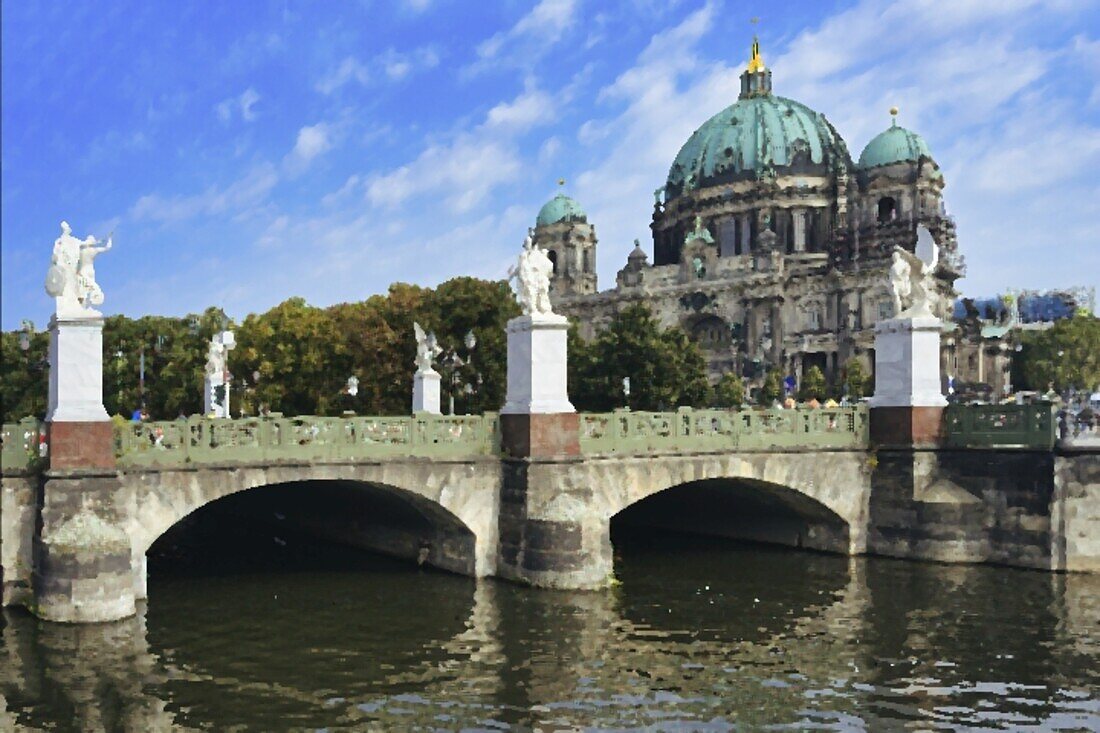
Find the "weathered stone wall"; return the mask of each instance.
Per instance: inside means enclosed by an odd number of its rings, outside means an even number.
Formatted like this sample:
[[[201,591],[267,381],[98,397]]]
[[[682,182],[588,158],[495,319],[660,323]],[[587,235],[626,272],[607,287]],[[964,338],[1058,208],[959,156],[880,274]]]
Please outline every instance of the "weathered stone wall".
[[[875,554],[950,562],[984,562],[1045,569],[1060,569],[1052,549],[1059,542],[1059,530],[1051,524],[1051,511],[1054,494],[1054,455],[1046,452],[985,450],[897,451],[878,451],[871,496],[868,551]]]
[[[33,541],[35,528],[36,504],[40,479],[38,475],[0,477],[0,606],[29,604],[32,596],[31,581],[33,566]]]
[[[1057,533],[1057,541],[1054,550],[1054,567],[1065,570],[1100,572],[1100,450],[1072,452],[1054,456],[1054,488],[1051,511],[1051,519]]]
[[[724,454],[666,455],[577,459],[505,461],[501,502],[499,574],[503,577],[544,587],[597,587],[608,583],[613,575],[610,520],[622,510],[666,489],[681,487],[687,492],[700,482],[735,479],[751,481],[776,496],[799,497],[784,507],[802,514],[804,533],[790,532],[789,524],[773,524],[771,533],[732,522],[693,527],[697,531],[857,554],[864,551],[870,475],[864,452],[854,451],[802,453],[775,451],[734,455]],[[728,483],[729,491],[737,491],[737,483]]]

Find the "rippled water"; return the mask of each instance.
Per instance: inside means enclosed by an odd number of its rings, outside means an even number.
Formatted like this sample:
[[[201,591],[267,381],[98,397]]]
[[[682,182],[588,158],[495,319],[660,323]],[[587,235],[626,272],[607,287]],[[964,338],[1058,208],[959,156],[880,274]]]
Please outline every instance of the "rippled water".
[[[0,729],[107,730],[556,730],[607,729],[684,730],[777,729],[960,730],[983,729],[1100,730],[1100,578],[989,567],[949,566],[868,558],[853,559],[700,539],[617,537],[619,587],[604,593],[537,592],[498,582],[478,582],[358,554],[312,548],[297,554],[264,550],[267,568],[248,562],[213,573],[195,567],[152,575],[148,605],[135,620],[82,628],[39,623],[23,613],[5,612],[0,649]]]

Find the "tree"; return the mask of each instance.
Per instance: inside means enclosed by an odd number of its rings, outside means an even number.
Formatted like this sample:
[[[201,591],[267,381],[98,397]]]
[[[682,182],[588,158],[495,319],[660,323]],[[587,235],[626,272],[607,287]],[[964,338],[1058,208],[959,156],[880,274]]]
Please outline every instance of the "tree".
[[[587,344],[574,333],[570,340],[570,396],[577,408],[586,411],[607,411],[627,404],[633,410],[656,410],[688,405],[699,406],[705,404],[709,393],[705,361],[697,345],[679,328],[661,329],[647,306],[634,304],[617,314],[595,340]],[[623,390],[623,378],[630,378],[630,397],[626,400]]]
[[[1100,385],[1100,319],[1090,315],[1079,313],[1073,317],[1056,321],[1052,327],[1044,331],[1025,333],[1017,358],[1019,367],[1014,372],[1023,377],[1021,386],[1043,391],[1052,383],[1057,391],[1061,392],[1072,386],[1078,389],[1094,390]]]
[[[783,374],[778,368],[772,368],[767,373],[760,391],[760,403],[765,406],[769,406],[781,397],[784,393]]]
[[[847,389],[846,393],[849,400],[857,400],[863,397],[869,392],[868,387],[874,385],[868,385],[869,380],[863,369],[862,362],[856,358],[851,358],[844,364],[844,385]]]
[[[436,333],[441,347],[447,352],[456,353],[464,363],[457,368],[450,364],[440,364],[439,368],[444,377],[442,385],[442,401],[448,403],[453,384],[456,410],[473,414],[499,410],[504,403],[506,388],[506,367],[507,347],[505,327],[508,320],[521,314],[511,287],[505,281],[488,281],[470,277],[458,277],[447,281],[425,294],[425,326]],[[466,348],[465,341],[467,333],[473,333],[477,343],[472,350]]]
[[[825,399],[827,388],[826,380],[823,373],[820,368],[816,366],[812,366],[803,376],[802,383],[799,390],[799,399],[806,401],[812,399],[821,400]]]
[[[49,340],[49,333],[36,333],[31,336],[28,351],[23,351],[20,345],[20,331],[0,333],[0,357],[2,364],[0,371],[0,422],[7,423],[31,416],[43,419],[46,411],[48,390],[48,371],[46,364]]]
[[[714,404],[718,407],[726,407],[739,408],[743,405],[745,391],[744,380],[738,375],[732,372],[726,372],[714,387]]]
[[[260,315],[249,315],[238,329],[236,350],[231,353],[230,362],[246,374],[259,373],[260,378],[255,388],[255,399],[271,409],[289,415],[338,413],[347,406],[341,395],[352,367],[344,341],[337,330],[335,321],[326,310],[310,306],[301,298],[291,298]]]

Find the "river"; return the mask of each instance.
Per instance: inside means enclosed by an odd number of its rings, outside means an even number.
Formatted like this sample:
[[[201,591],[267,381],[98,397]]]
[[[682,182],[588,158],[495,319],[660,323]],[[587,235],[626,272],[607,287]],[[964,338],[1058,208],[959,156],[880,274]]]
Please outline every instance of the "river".
[[[607,592],[549,592],[459,577],[361,553],[290,538],[235,536],[252,544],[225,559],[225,547],[205,545],[180,557],[150,561],[150,597],[136,618],[113,624],[78,626],[45,624],[16,609],[3,612],[0,651],[0,729],[263,731],[300,730],[754,730],[767,726],[789,730],[1100,730],[1100,578],[984,566],[955,566],[824,554],[637,531],[615,537],[618,584]]]

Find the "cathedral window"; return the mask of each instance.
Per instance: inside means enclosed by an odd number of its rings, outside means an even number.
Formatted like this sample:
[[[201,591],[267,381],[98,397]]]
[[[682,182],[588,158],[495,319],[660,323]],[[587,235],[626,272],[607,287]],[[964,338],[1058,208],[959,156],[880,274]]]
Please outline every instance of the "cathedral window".
[[[587,273],[592,271],[591,270],[590,251],[586,249],[583,252],[583,272]]]
[[[889,301],[884,299],[879,302],[878,307],[878,315],[880,320],[884,320],[890,318],[892,314],[892,303]]]
[[[882,223],[894,221],[897,217],[897,203],[893,197],[886,196],[879,199],[878,206],[878,221]]]
[[[551,262],[553,266],[553,273],[556,274],[558,270],[558,258],[556,250],[548,250],[548,257]]]

